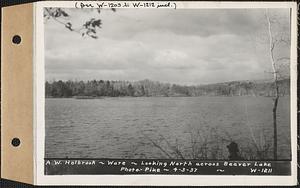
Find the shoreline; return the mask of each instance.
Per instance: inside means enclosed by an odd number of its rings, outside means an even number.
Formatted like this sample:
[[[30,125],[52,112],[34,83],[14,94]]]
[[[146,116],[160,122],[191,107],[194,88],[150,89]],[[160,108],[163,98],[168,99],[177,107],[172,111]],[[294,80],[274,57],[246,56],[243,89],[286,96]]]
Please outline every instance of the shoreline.
[[[193,98],[210,97],[246,97],[253,97],[257,98],[258,97],[271,98],[275,96],[262,96],[244,95],[240,95],[242,96],[236,95],[232,96],[218,95],[204,95],[202,96],[114,96],[116,97],[110,96],[99,96],[95,97],[85,96],[79,96],[77,99],[75,96],[67,97],[45,97],[45,99],[75,99],[79,100],[84,99],[97,99],[114,98]],[[290,95],[286,95],[284,96],[280,96],[280,98],[290,97]]]

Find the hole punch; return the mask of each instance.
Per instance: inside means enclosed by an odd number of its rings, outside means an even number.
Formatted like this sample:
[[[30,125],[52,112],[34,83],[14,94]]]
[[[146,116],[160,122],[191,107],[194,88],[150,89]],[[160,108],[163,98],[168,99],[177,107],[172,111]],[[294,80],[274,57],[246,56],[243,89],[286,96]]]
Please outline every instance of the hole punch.
[[[21,42],[21,37],[18,35],[14,35],[12,39],[12,42],[15,44],[20,44]]]
[[[20,139],[18,138],[13,138],[11,142],[11,143],[14,147],[18,147],[21,143]]]

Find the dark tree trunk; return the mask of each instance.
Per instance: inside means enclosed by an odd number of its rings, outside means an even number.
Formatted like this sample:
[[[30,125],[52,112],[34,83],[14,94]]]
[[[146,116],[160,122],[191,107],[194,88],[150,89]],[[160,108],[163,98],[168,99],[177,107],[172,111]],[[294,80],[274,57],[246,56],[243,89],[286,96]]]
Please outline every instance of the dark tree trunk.
[[[273,97],[274,102],[273,109],[273,150],[273,156],[274,160],[277,160],[277,119],[277,108],[279,97],[278,74],[277,76],[278,71],[274,58],[274,50],[276,43],[276,39],[274,42],[273,38],[271,25],[271,21],[267,11],[266,9],[266,16],[268,24],[269,40],[269,46],[270,58],[272,66],[274,79],[275,95],[274,99]]]
[[[274,147],[273,154],[274,160],[277,160],[277,108],[279,97],[279,95],[278,95],[274,98],[273,113],[273,149]]]

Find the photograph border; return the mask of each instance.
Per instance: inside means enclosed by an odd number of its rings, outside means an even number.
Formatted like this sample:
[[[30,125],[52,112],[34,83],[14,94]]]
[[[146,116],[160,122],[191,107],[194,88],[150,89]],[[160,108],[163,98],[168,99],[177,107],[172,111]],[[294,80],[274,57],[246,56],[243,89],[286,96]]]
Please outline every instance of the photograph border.
[[[34,22],[34,34],[35,38],[34,45],[34,125],[35,146],[34,144],[35,157],[34,155],[35,184],[42,185],[178,185],[259,185],[296,185],[297,181],[297,91],[297,4],[294,2],[221,2],[182,2],[176,1],[177,9],[192,9],[196,8],[200,9],[251,8],[291,8],[291,59],[290,72],[291,84],[290,93],[291,125],[290,129],[291,135],[291,150],[292,155],[291,168],[291,176],[261,176],[257,175],[251,176],[213,175],[148,175],[144,174],[140,175],[53,175],[49,176],[44,174],[45,133],[45,90],[44,82],[45,84],[44,34],[43,7],[57,7],[74,8],[76,1],[60,1],[58,2],[38,2],[34,4],[34,11],[35,15]],[[215,181],[217,177],[219,181]]]

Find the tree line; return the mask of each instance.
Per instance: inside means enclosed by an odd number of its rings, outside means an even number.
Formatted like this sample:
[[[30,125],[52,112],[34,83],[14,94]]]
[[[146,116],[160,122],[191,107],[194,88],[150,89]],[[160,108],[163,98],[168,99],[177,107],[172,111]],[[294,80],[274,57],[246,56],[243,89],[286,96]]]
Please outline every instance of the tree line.
[[[275,95],[274,90],[274,83],[270,82],[239,81],[235,81],[222,83],[202,85],[190,86],[166,83],[163,83],[156,81],[147,80],[135,81],[116,81],[102,80],[80,81],[51,81],[53,82],[46,81],[45,86],[45,95],[49,98],[64,98],[78,96],[84,96],[99,97],[103,96],[112,97],[121,97],[125,96],[138,97],[165,97],[188,96],[192,97],[199,96],[266,96],[270,97]],[[279,92],[281,96],[290,94],[290,80],[288,79],[277,81],[280,89]]]

